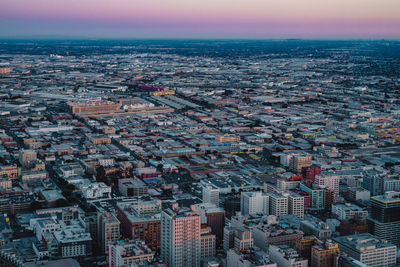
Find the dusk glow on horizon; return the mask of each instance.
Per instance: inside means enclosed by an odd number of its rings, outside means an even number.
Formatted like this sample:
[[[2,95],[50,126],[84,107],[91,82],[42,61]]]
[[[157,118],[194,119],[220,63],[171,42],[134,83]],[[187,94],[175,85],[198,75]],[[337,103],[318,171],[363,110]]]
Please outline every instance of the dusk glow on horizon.
[[[201,1],[185,0],[148,0],[144,1],[130,0],[116,0],[112,1],[100,0],[2,0],[0,12],[0,21],[3,26],[0,30],[0,37],[9,37],[53,35],[105,38],[176,38],[236,37],[257,38],[280,37],[324,37],[378,38],[383,37],[400,38],[400,0],[282,0],[278,1],[266,0],[205,0]]]

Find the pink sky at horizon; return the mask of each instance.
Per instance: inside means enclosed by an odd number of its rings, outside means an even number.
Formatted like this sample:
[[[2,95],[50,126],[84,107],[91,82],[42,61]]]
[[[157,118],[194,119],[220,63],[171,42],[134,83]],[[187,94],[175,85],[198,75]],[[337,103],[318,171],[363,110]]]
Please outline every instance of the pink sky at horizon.
[[[124,35],[146,33],[151,35],[152,30],[155,36],[161,31],[165,34],[178,35],[214,32],[218,29],[221,34],[258,36],[279,35],[280,29],[283,35],[306,36],[311,35],[315,36],[344,35],[389,36],[400,37],[400,0],[247,0],[204,0],[200,1],[190,0],[110,0],[2,0],[0,15],[2,24],[6,23],[10,28],[0,30],[0,36],[16,34],[52,34],[59,33],[84,35],[86,30],[90,36],[90,29],[98,29],[105,28],[104,35],[111,33],[112,29]]]

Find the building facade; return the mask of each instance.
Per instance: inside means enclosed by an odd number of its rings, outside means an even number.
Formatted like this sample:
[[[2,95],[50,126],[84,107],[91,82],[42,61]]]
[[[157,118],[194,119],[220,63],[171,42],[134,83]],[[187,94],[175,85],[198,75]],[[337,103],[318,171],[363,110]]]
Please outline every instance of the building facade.
[[[387,242],[387,241],[380,239],[373,235],[366,233],[363,234],[354,235],[348,236],[343,236],[335,238],[334,237],[334,241],[338,243],[340,251],[357,260],[365,264],[370,267],[385,267],[396,266],[396,245]]]
[[[197,213],[185,208],[179,208],[176,203],[172,207],[161,212],[161,257],[165,263],[170,266],[183,267],[196,267],[200,266],[201,248],[201,239],[200,234],[201,224],[200,217]]]

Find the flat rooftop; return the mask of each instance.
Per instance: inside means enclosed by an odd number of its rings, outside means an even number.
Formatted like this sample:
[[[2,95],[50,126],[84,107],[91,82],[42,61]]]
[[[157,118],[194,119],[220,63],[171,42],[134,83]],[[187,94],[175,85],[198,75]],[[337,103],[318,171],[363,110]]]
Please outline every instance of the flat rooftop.
[[[396,247],[395,245],[388,242],[384,240],[380,239],[373,235],[368,233],[365,233],[361,234],[353,235],[337,237],[333,239],[335,241],[341,245],[358,252],[361,253],[371,250],[388,247]]]

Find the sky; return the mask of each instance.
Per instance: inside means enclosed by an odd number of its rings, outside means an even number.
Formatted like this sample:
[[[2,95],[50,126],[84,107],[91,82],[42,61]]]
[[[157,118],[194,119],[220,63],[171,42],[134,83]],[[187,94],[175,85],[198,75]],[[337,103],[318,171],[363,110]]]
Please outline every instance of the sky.
[[[400,0],[1,0],[0,9],[0,38],[17,37],[49,37],[53,36],[93,38],[396,38],[400,38]]]

